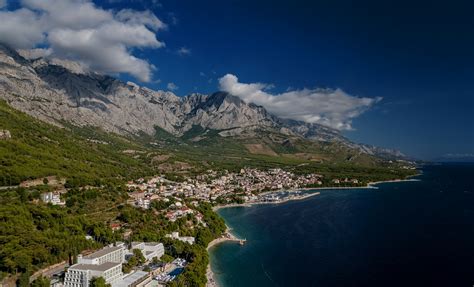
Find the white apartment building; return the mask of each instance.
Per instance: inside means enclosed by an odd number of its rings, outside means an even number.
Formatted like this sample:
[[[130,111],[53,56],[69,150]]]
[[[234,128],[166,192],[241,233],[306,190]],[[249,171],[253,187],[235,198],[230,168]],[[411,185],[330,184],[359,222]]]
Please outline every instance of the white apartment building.
[[[116,246],[109,246],[102,249],[86,256],[78,255],[78,263],[89,264],[93,264],[98,265],[107,262],[123,263],[124,261],[125,248],[124,248],[123,244]]]
[[[86,256],[78,255],[78,263],[71,266],[69,268],[65,275],[64,287],[88,287],[92,278],[97,277],[103,277],[107,283],[113,284],[121,280],[123,275],[122,270],[122,263],[124,262],[125,248],[123,246],[109,246],[91,254]]]
[[[125,261],[125,257],[132,254],[132,249],[139,249],[145,257],[147,261],[151,261],[155,257],[160,258],[164,253],[164,247],[162,243],[152,242],[133,242],[129,251],[122,242],[116,246],[109,246],[95,252],[86,256],[79,255],[77,264],[70,266],[65,274],[64,287],[89,287],[92,279],[96,277],[103,277],[105,281],[114,287],[131,286],[137,287],[146,285],[151,279],[147,272],[138,271],[124,276],[122,272],[122,265]]]
[[[139,287],[150,286],[150,282],[152,281],[152,277],[148,272],[140,271],[136,271],[123,277],[122,280],[113,285],[112,287]]]
[[[64,287],[86,287],[90,286],[90,281],[95,277],[103,277],[106,282],[113,285],[121,280],[123,275],[122,270],[122,263],[110,262],[106,262],[101,264],[84,264],[80,263],[70,266],[65,276]]]
[[[147,261],[151,261],[156,256],[159,260],[164,254],[164,247],[162,243],[152,242],[132,242],[131,247],[131,251],[133,251],[133,249],[139,249],[142,253]]]
[[[173,232],[170,234],[165,235],[166,237],[182,241],[192,245],[193,244],[195,243],[195,239],[194,237],[186,236],[179,236],[179,232]]]
[[[41,194],[41,198],[43,202],[47,203],[51,203],[54,205],[56,205],[61,204],[60,197],[60,195],[52,192],[49,192]]]

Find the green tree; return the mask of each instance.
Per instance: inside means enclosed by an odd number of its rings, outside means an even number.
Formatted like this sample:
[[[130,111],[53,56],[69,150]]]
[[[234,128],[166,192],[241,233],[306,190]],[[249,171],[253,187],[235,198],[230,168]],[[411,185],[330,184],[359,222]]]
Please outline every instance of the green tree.
[[[136,259],[138,265],[144,264],[146,260],[141,251],[142,250],[137,249],[133,249],[133,255]]]
[[[93,287],[111,287],[111,284],[106,283],[105,279],[102,277],[94,277],[90,282],[90,286]]]
[[[168,263],[173,261],[174,259],[173,257],[167,254],[165,254],[159,259],[163,262]]]
[[[48,278],[41,276],[40,276],[31,283],[31,287],[49,287],[50,285],[50,280]]]
[[[29,282],[30,272],[26,271],[20,275],[18,280],[17,281],[17,286],[22,287],[26,287],[30,285]]]
[[[158,256],[157,258],[156,256],[152,258],[152,264],[156,265],[160,263],[159,262]]]

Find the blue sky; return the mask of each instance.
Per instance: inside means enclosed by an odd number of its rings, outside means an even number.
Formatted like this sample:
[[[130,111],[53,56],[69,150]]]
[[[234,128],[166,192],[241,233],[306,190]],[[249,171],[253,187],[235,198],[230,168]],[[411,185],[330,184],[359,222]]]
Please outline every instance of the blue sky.
[[[350,99],[356,98],[375,99],[359,105],[352,118],[341,120],[350,123],[351,130],[342,130],[351,140],[397,149],[422,159],[430,159],[449,154],[474,154],[474,28],[473,5],[466,1],[439,2],[433,1],[300,1],[256,0],[226,1],[193,1],[189,0],[131,1],[109,0],[94,2],[98,8],[116,11],[127,9],[138,11],[150,10],[167,27],[162,27],[155,21],[153,30],[159,42],[153,42],[146,46],[133,48],[130,53],[148,63],[153,74],[144,85],[154,89],[173,89],[176,94],[185,95],[193,92],[210,93],[220,88],[218,80],[226,74],[236,75],[239,84],[266,83],[256,90],[259,94],[278,96],[288,91],[322,88],[340,89],[345,93],[340,97]],[[121,79],[137,81],[137,76],[126,72],[120,74]],[[4,9],[13,10],[23,5],[10,1]]]
[[[340,88],[353,95],[364,97],[383,97],[382,101],[353,121],[354,131],[345,131],[345,135],[356,141],[399,149],[414,156],[429,159],[448,154],[474,154],[474,28],[473,5],[458,1],[443,2],[429,1],[163,1],[155,11],[165,22],[170,23],[169,15],[176,17],[179,21],[158,37],[167,44],[167,48],[148,55],[159,68],[156,76],[163,82],[154,88],[166,88],[166,83],[173,82],[180,88],[175,92],[182,95],[195,91],[208,93],[217,90],[217,78],[227,73],[236,74],[242,82],[261,82],[275,85],[274,89],[281,92],[289,88],[319,87]],[[192,52],[189,56],[180,56],[173,52],[184,46]],[[207,77],[199,76],[202,71]]]

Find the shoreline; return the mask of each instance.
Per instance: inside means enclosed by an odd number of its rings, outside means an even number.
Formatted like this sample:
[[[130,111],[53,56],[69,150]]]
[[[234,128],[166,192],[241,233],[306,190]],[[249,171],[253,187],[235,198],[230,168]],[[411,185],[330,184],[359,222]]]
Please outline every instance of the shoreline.
[[[224,234],[220,237],[215,239],[210,242],[209,243],[206,249],[208,253],[208,255],[211,248],[224,242],[233,242],[241,244],[242,240],[246,241],[244,240],[246,239],[241,239],[237,237],[233,234],[232,235],[231,230],[226,224],[227,228]],[[215,276],[211,268],[210,258],[209,257],[209,262],[206,269],[206,274],[207,280],[206,287],[220,287],[216,280]]]
[[[408,177],[407,179],[399,179],[373,182],[369,182],[366,186],[350,187],[320,187],[310,188],[288,189],[283,189],[275,191],[271,191],[261,194],[270,194],[284,191],[291,192],[299,191],[318,190],[350,189],[379,189],[375,185],[385,183],[414,182],[421,180]],[[252,207],[257,205],[280,204],[292,201],[302,200],[313,196],[320,195],[319,191],[307,194],[297,198],[292,198],[286,199],[276,202],[261,202],[241,203],[243,204],[235,203],[215,206],[211,209],[216,212],[221,209],[236,207]],[[228,226],[224,235],[211,241],[206,248],[209,255],[209,250],[213,247],[225,242],[240,242],[243,240],[230,233],[231,229]],[[206,273],[207,280],[206,287],[222,287],[217,283],[215,275],[212,270],[209,256],[209,262],[207,266]]]
[[[313,187],[293,189],[283,189],[261,193],[260,195],[264,195],[273,193],[284,192],[290,192],[316,190],[326,190],[349,189],[379,189],[375,185],[385,183],[411,182],[421,181],[418,179],[399,179],[383,181],[371,182],[364,186],[351,186],[347,187],[343,186],[339,187],[335,186],[329,187]],[[251,207],[256,205],[273,204],[278,204],[285,203],[291,201],[302,200],[320,194],[320,192],[315,192],[300,197],[294,198],[284,199],[280,201],[274,202],[256,202],[238,203],[234,203],[214,206],[212,209],[216,212],[221,209],[227,208],[238,207]]]
[[[215,281],[215,277],[210,265],[210,262],[207,266],[206,273],[207,280],[206,287],[220,287],[216,280]]]
[[[206,249],[208,250],[212,248],[212,247],[224,242],[233,242],[240,243],[241,241],[245,241],[245,239],[241,239],[237,237],[233,234],[232,235],[231,230],[228,226],[224,234],[220,237],[215,239],[210,242],[209,243]]]
[[[399,179],[383,181],[371,182],[368,183],[367,186],[372,186],[377,184],[390,183],[407,182],[415,182],[422,181],[419,179],[412,178],[409,178],[405,179]],[[414,176],[419,176],[417,175],[416,175]],[[414,177],[413,175],[412,177]]]

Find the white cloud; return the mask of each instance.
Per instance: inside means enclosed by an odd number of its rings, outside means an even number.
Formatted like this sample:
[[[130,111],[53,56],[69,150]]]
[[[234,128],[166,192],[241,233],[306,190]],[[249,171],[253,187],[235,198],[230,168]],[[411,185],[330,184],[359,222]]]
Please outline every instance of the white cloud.
[[[48,49],[41,48],[38,48],[34,49],[19,49],[17,50],[21,56],[27,59],[36,59],[50,56],[52,52],[52,50],[48,48]]]
[[[181,48],[177,50],[177,53],[181,56],[186,56],[191,54],[191,50],[185,47],[181,47]]]
[[[102,23],[114,20],[112,12],[104,10],[95,6],[93,2],[78,0],[22,0],[21,2],[23,6],[37,12],[42,18],[42,24],[45,29],[59,28],[83,29],[96,27]]]
[[[5,7],[6,5],[7,7],[7,0],[0,0],[0,9]]]
[[[171,91],[174,91],[180,88],[175,84],[172,82],[171,82],[167,84],[167,89]]]
[[[142,81],[150,81],[154,67],[145,60],[135,57],[132,52],[134,48],[159,48],[165,45],[156,38],[155,32],[161,29],[165,29],[166,25],[161,21],[150,11],[138,11],[126,9],[117,12],[102,9],[89,0],[21,0],[22,8],[14,11],[0,11],[0,18],[3,22],[0,26],[0,41],[16,49],[27,49],[34,48],[40,45],[45,46],[50,56],[65,59],[76,60],[86,67],[98,72],[107,73],[128,73]],[[37,50],[31,54],[37,54],[42,51]]]
[[[41,24],[40,17],[32,11],[28,9],[20,9],[12,12],[8,11],[0,11],[0,17],[1,21],[0,30],[0,42],[7,44],[14,48],[20,48],[22,49],[31,48],[37,44],[43,42],[45,38],[44,31]]]
[[[149,10],[143,11],[136,11],[129,9],[123,9],[117,13],[116,17],[121,21],[125,22],[128,24],[140,25],[144,25],[156,31],[160,29],[165,29],[167,26],[160,20]]]
[[[280,94],[271,94],[265,91],[274,86],[261,83],[240,83],[235,75],[228,74],[219,79],[219,85],[221,90],[239,97],[246,102],[250,102],[264,107],[271,113],[282,118],[291,119],[320,124],[340,130],[352,130],[352,120],[360,115],[383,98],[364,98],[352,96],[339,89],[334,90],[326,89],[308,89],[288,91]]]

